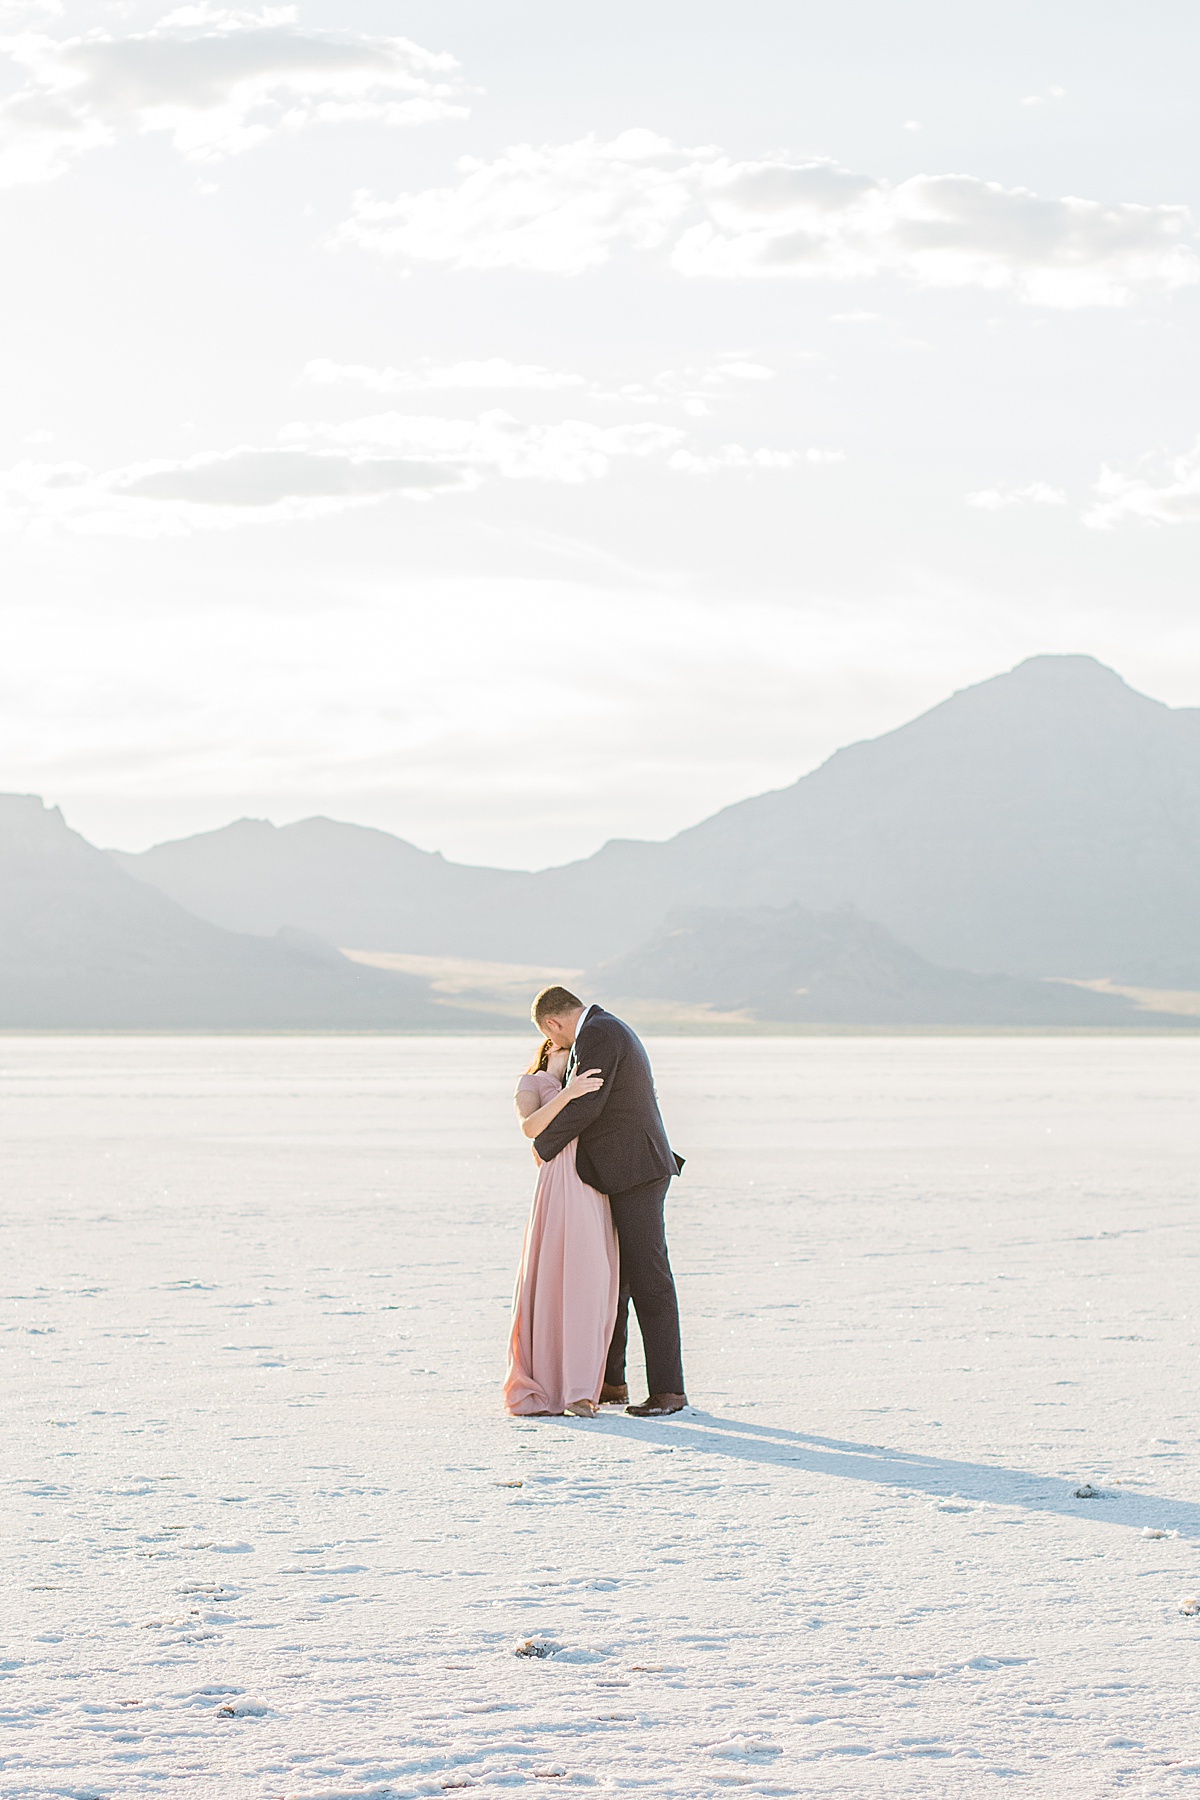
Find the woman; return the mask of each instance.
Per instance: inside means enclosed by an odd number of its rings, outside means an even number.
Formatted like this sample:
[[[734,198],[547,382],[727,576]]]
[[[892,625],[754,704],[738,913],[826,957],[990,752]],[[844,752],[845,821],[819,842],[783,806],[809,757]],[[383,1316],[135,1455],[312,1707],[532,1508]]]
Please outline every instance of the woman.
[[[540,1166],[516,1285],[504,1399],[509,1412],[516,1415],[561,1414],[596,1417],[607,1352],[616,1316],[619,1280],[617,1240],[607,1197],[585,1184],[576,1171],[576,1144],[572,1140],[556,1157]],[[533,1140],[574,1098],[599,1091],[603,1080],[598,1070],[577,1074],[563,1087],[568,1055],[547,1038],[516,1089],[515,1103],[525,1137]]]

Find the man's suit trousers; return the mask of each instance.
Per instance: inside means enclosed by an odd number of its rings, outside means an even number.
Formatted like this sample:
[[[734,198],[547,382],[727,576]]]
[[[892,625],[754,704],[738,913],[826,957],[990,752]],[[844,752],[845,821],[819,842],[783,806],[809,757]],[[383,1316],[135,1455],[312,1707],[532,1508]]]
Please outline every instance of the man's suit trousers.
[[[684,1393],[677,1295],[666,1244],[664,1206],[670,1180],[668,1176],[609,1197],[620,1250],[620,1287],[616,1322],[608,1354],[605,1379],[609,1384],[624,1384],[628,1327],[628,1305],[632,1299],[643,1341],[649,1394]]]

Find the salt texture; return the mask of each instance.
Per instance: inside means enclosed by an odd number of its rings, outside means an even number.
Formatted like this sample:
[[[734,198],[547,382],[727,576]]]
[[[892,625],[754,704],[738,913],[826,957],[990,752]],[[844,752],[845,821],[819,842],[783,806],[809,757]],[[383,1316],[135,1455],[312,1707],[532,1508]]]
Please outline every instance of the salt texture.
[[[5,1641],[0,1657],[1,1795],[247,1800],[385,1800],[464,1789],[487,1796],[542,1782],[687,1800],[727,1793],[975,1796],[1010,1775],[1029,1793],[1193,1794],[1200,1758],[1194,1595],[1198,1580],[1195,1115],[1197,1038],[906,1037],[664,1041],[651,1045],[672,1139],[689,1162],[669,1204],[693,1407],[673,1419],[507,1420],[498,1407],[509,1299],[534,1172],[509,1106],[526,1039],[6,1037],[2,1039]],[[545,1657],[513,1655],[526,1639],[560,1647]]]

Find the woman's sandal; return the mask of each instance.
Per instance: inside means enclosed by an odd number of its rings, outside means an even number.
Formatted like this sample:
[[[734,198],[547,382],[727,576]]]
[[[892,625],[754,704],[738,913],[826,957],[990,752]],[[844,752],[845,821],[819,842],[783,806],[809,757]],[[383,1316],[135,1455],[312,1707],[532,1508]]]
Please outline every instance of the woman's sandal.
[[[580,1400],[566,1407],[565,1410],[568,1415],[586,1418],[594,1418],[598,1416],[598,1408],[595,1403],[588,1400]]]

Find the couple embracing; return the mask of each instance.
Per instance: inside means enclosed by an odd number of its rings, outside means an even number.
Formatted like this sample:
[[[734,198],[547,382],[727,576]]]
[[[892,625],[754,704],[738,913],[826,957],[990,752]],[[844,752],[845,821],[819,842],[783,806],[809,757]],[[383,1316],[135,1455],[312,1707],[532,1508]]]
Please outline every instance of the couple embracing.
[[[649,1391],[646,1402],[625,1407],[634,1416],[654,1417],[679,1411],[687,1404],[682,1369],[678,1306],[665,1238],[664,1205],[670,1181],[684,1166],[668,1145],[646,1051],[633,1030],[601,1007],[585,1005],[565,987],[551,985],[536,996],[531,1017],[544,1037],[537,1056],[518,1084],[515,1099],[524,1134],[532,1140],[539,1171],[515,1294],[504,1401],[511,1414],[596,1416],[599,1404],[628,1402],[625,1368],[629,1302],[632,1298],[643,1340]]]

